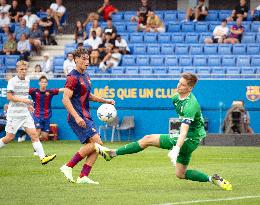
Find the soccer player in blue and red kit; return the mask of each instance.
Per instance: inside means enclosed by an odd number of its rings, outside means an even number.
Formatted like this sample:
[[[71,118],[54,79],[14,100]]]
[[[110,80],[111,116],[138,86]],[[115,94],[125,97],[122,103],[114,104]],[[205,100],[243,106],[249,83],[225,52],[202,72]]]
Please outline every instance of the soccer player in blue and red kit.
[[[96,127],[91,116],[89,109],[90,108],[89,103],[91,101],[98,102],[102,103],[115,104],[114,100],[107,100],[96,96],[91,93],[91,84],[89,75],[85,72],[89,64],[90,51],[80,48],[74,52],[74,60],[77,67],[68,74],[65,86],[64,93],[62,101],[69,114],[68,118],[68,122],[72,130],[76,134],[80,141],[83,145],[73,157],[64,165],[60,169],[67,179],[67,180],[71,182],[75,182],[73,178],[72,171],[73,167],[84,158],[86,159],[79,177],[76,182],[82,184],[100,184],[92,180],[88,176],[98,156],[95,150],[95,143],[102,144],[101,138],[100,137],[96,130]]]
[[[37,131],[38,135],[41,140],[46,140],[48,139],[50,123],[50,119],[52,115],[52,110],[51,103],[53,96],[57,95],[61,92],[63,92],[64,88],[56,89],[57,88],[51,89],[47,89],[48,84],[48,80],[46,76],[41,76],[39,79],[39,89],[37,88],[30,88],[29,91],[29,95],[31,96],[34,103],[34,110],[33,117]]]

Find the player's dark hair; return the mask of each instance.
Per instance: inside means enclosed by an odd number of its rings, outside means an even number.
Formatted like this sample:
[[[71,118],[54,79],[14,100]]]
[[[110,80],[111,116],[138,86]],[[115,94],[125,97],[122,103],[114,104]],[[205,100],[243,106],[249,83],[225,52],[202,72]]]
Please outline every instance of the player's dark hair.
[[[82,55],[86,54],[90,56],[90,54],[89,50],[88,50],[84,48],[79,48],[75,50],[73,54],[75,60],[76,57],[80,58]]]
[[[185,72],[181,74],[181,77],[185,79],[186,80],[188,85],[192,87],[194,87],[196,84],[198,80],[197,76],[194,74],[186,72]]]
[[[42,76],[39,78],[39,82],[43,79],[45,79],[47,82],[48,80],[46,76]]]

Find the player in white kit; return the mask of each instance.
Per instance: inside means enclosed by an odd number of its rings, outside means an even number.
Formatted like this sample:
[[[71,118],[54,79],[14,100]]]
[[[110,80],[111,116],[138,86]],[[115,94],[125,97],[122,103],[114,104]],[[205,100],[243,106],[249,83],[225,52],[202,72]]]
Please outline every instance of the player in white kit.
[[[29,93],[29,88],[30,80],[26,75],[28,67],[28,63],[24,61],[18,61],[16,65],[17,75],[8,81],[7,92],[7,99],[10,101],[8,106],[7,117],[7,122],[5,130],[6,132],[6,136],[0,139],[0,148],[4,147],[4,146],[15,138],[15,135],[19,128],[23,128],[28,135],[30,136],[34,150],[35,150],[40,158],[42,165],[46,164],[51,161],[56,157],[56,154],[50,155],[49,156],[45,155],[43,147],[38,137],[34,123],[34,122],[29,111],[33,111],[33,100],[28,99]]]

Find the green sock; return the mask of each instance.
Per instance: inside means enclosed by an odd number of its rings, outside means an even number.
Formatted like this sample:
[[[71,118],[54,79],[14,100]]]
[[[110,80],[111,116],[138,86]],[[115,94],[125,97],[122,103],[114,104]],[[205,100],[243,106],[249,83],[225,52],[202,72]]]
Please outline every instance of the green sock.
[[[121,147],[116,150],[116,155],[122,155],[135,153],[139,152],[143,150],[140,146],[138,142],[133,142],[128,144],[127,144]]]
[[[199,171],[195,170],[187,170],[185,175],[185,179],[195,181],[204,182],[208,182],[209,180],[209,176]]]

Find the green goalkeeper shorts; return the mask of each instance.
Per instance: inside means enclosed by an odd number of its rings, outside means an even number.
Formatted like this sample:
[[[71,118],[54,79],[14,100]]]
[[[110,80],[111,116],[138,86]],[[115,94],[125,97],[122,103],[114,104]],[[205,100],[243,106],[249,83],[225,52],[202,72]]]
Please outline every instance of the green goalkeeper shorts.
[[[187,165],[189,164],[192,152],[198,147],[200,143],[199,141],[195,141],[188,138],[186,138],[186,139],[182,147],[181,147],[179,155],[177,159],[177,163],[179,163],[183,165]],[[176,145],[178,139],[178,135],[168,134],[164,134],[160,135],[160,148],[164,149],[168,149],[168,150],[172,149],[172,147]]]

